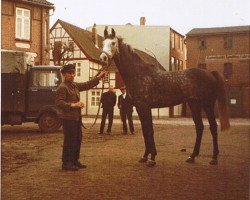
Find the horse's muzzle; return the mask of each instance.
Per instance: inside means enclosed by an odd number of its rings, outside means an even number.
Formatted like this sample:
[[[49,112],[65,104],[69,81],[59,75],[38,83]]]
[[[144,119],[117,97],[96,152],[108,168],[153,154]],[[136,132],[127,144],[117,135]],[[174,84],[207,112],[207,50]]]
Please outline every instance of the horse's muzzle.
[[[100,60],[103,65],[109,66],[111,62],[111,60],[109,56],[106,52],[102,52],[102,54],[100,56]]]

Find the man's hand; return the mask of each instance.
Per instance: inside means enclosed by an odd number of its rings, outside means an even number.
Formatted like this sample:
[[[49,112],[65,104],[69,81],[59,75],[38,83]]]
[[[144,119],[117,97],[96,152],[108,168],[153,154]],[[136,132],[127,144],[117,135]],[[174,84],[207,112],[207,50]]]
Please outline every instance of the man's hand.
[[[82,102],[77,102],[75,103],[71,103],[71,107],[78,107],[82,109],[83,107],[84,109],[84,103]]]
[[[97,78],[101,79],[102,78],[107,75],[107,72],[105,71],[101,71],[97,76]]]

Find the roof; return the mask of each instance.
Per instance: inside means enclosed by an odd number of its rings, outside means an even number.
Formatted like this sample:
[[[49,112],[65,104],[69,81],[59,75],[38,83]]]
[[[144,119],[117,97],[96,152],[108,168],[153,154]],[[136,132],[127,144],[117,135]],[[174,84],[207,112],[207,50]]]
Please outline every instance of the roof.
[[[44,6],[45,7],[54,8],[54,4],[49,2],[45,0],[20,0],[21,2],[28,3],[36,5]]]
[[[59,19],[58,20],[51,29],[52,31],[54,27],[55,27],[57,23],[60,23],[61,25],[74,41],[84,53],[87,57],[88,59],[93,60],[99,62],[99,57],[101,53],[101,49],[100,49],[97,48],[92,40],[92,32],[88,31],[76,26],[66,22]],[[97,35],[98,39],[98,46],[101,48],[102,43],[102,39],[103,40],[101,36]]]
[[[185,35],[189,36],[208,35],[221,34],[237,33],[246,32],[250,32],[250,26],[231,26],[229,27],[223,27],[205,28],[195,28],[190,31]]]

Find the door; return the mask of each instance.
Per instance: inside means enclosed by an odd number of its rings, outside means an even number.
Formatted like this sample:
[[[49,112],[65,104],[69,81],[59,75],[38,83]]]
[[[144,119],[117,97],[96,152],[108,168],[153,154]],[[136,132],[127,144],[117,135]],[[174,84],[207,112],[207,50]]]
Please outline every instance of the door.
[[[229,87],[228,90],[228,94],[229,100],[228,98],[229,104],[229,109],[230,117],[242,117],[242,91],[241,87]]]

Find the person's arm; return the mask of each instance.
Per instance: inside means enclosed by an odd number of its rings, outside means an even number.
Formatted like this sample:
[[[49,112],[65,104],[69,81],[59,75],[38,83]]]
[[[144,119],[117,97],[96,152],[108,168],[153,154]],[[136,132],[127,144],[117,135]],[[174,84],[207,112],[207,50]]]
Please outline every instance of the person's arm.
[[[69,102],[68,103],[66,99],[67,93],[67,88],[63,87],[59,87],[56,92],[55,105],[62,109],[63,110],[67,112],[71,110],[71,108],[82,108],[84,107],[84,103],[80,102],[81,101],[73,103]]]
[[[71,105],[71,103],[67,102],[66,99],[67,89],[64,87],[59,87],[56,92],[55,105],[62,109],[66,111],[70,111]]]
[[[104,77],[106,73],[105,71],[101,71],[98,75],[91,80],[87,81],[88,82],[79,83],[75,83],[77,86],[80,92],[83,91],[89,90],[90,89],[94,87],[99,84],[99,80],[103,77]]]

